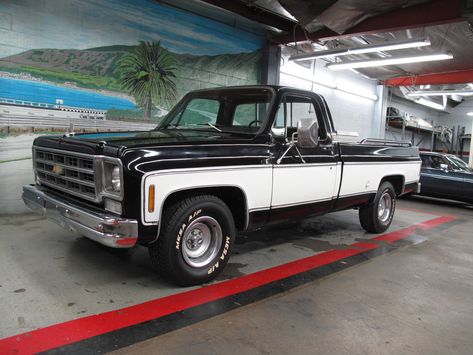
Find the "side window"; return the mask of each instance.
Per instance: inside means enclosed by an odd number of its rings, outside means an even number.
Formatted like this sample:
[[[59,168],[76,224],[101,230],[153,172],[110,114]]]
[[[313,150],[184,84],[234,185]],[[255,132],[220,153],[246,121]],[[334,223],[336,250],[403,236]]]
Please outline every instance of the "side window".
[[[199,125],[209,123],[215,124],[217,120],[220,104],[218,100],[209,99],[205,99],[197,98],[199,99],[194,99],[189,102],[183,111],[179,119],[178,125]]]
[[[274,135],[280,136],[289,135],[297,129],[297,123],[302,119],[308,118],[317,119],[319,124],[319,138],[324,139],[326,138],[325,129],[320,112],[318,113],[312,99],[303,97],[295,97],[287,96],[281,103],[276,114],[275,120],[272,131]]]
[[[435,169],[440,169],[440,164],[443,164],[441,157],[437,156],[431,156],[431,167]]]
[[[276,114],[274,125],[274,128],[285,128],[285,124],[286,106],[287,106],[285,102],[282,102]]]
[[[290,104],[290,112],[288,126],[296,128],[299,121],[304,118],[308,118],[317,119],[317,115],[316,115],[314,106],[312,102],[294,102]]]
[[[430,168],[431,167],[430,164],[430,160],[429,156],[421,156],[422,163],[422,167],[426,168]]]
[[[453,167],[450,161],[445,157],[441,157],[441,164],[447,165],[449,170],[453,170]]]

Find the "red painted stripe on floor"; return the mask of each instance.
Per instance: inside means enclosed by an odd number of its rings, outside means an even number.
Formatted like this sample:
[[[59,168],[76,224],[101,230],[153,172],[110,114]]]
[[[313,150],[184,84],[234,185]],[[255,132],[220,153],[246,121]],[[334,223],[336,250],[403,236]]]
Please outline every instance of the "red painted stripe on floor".
[[[332,250],[230,280],[154,300],[117,310],[103,313],[65,322],[6,338],[0,340],[0,353],[15,354],[31,354],[59,347],[119,329],[162,317],[170,314],[236,294],[316,268],[380,247],[376,244],[367,241],[352,244],[350,249],[338,250]],[[448,216],[437,218],[377,237],[373,239],[393,242],[413,234],[418,229],[430,229],[451,221],[456,218]]]
[[[373,238],[372,240],[380,241],[384,241],[390,243],[392,243],[404,238],[414,233],[418,229],[429,229],[434,228],[438,226],[452,221],[457,218],[453,216],[442,216],[437,218],[424,222],[396,231],[382,235],[378,237]]]

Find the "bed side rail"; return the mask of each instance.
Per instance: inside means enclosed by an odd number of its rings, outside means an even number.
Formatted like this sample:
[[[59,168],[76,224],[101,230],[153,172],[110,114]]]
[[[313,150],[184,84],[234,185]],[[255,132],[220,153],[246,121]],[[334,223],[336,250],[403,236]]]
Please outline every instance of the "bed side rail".
[[[399,141],[386,139],[370,138],[364,138],[359,142],[360,144],[375,145],[395,146],[400,147],[412,147],[412,143],[409,141]]]

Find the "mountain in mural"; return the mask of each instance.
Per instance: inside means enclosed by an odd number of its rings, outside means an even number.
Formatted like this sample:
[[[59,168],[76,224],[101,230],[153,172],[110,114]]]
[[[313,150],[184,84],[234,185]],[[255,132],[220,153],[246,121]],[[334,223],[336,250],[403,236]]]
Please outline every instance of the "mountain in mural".
[[[135,46],[114,45],[106,47],[92,48],[83,50],[71,49],[34,49],[0,59],[0,71],[20,74],[25,73],[41,80],[87,88],[124,92],[119,83],[120,69],[118,63],[123,55],[133,50]],[[197,56],[186,54],[173,53],[178,62],[177,87],[180,96],[191,90],[208,87],[232,85],[243,85],[256,84],[260,82],[261,50],[250,53],[228,54],[209,56]]]

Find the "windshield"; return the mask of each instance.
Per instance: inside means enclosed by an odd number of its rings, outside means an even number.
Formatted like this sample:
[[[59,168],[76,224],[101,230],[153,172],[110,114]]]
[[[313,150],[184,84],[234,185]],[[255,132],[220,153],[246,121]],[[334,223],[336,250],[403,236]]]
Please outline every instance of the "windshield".
[[[222,90],[195,92],[188,95],[170,112],[157,129],[200,129],[217,131],[225,133],[233,133],[256,134],[266,123],[268,112],[273,95],[272,91],[267,88],[240,88],[238,89],[228,89]]]
[[[461,159],[455,156],[451,155],[447,157],[451,162],[454,165],[455,169],[469,171],[471,170],[467,163],[465,162]]]

